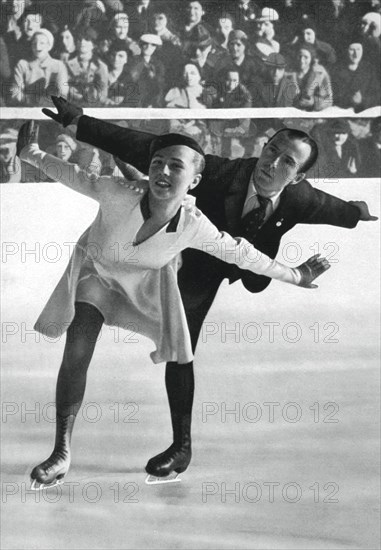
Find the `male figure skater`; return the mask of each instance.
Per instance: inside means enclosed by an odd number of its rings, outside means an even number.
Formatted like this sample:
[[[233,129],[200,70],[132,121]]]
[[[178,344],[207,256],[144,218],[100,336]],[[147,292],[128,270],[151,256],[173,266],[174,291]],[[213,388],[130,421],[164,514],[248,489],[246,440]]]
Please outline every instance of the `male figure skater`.
[[[233,160],[212,155],[205,155],[206,164],[200,184],[192,191],[199,207],[221,231],[225,230],[234,236],[242,236],[254,244],[259,250],[273,258],[277,254],[282,236],[298,223],[315,224],[327,224],[354,229],[359,220],[368,221],[378,219],[370,215],[367,204],[362,201],[345,201],[312,187],[304,178],[305,173],[314,165],[318,155],[317,143],[303,131],[283,128],[271,138],[264,148],[260,158],[237,159]],[[195,250],[187,250],[182,253],[183,264],[178,274],[178,282],[186,314],[194,352],[204,321],[223,279],[228,278],[231,283],[240,279],[247,290],[253,293],[262,291],[271,283],[269,278],[252,274],[226,265],[219,260]],[[83,110],[60,98],[52,97],[53,102],[59,113],[43,108],[45,114],[64,126],[77,125],[76,138],[107,151],[146,174],[149,166],[149,147],[155,135],[121,127],[83,115]],[[173,431],[173,443],[168,449],[148,461],[146,471],[153,476],[164,477],[176,471],[184,471],[191,461],[191,420],[194,390],[194,377],[192,364],[182,366],[169,361],[166,367],[165,379]]]

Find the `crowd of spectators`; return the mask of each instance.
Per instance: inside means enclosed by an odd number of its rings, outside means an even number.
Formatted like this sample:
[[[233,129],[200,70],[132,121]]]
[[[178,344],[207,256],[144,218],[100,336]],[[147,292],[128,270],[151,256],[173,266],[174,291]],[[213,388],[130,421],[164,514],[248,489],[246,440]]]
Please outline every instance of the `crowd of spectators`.
[[[304,130],[308,132],[316,139],[319,149],[318,163],[307,173],[307,178],[320,179],[329,183],[341,178],[378,178],[381,162],[381,117],[370,119],[359,118],[353,119],[262,119],[252,124],[245,135],[238,136],[233,133],[221,139],[220,120],[205,120],[202,127],[196,127],[193,134],[202,133],[206,152],[224,156],[230,158],[260,156],[263,147],[270,137],[279,129],[286,126]],[[117,170],[113,157],[77,140],[57,124],[50,122],[40,122],[40,141],[43,149],[58,157],[78,165],[87,171],[89,178],[98,174],[110,174]],[[21,162],[16,155],[16,145],[18,130],[23,121],[10,120],[0,123],[0,183],[29,183],[45,181],[45,177],[36,169]],[[181,122],[165,120],[152,121],[142,119],[128,122],[122,121],[113,121],[121,126],[159,133],[168,132],[170,124],[175,124]],[[234,124],[239,125],[239,121],[227,120],[227,128],[234,128]]]
[[[0,67],[2,84],[0,101],[2,106],[36,106],[50,104],[49,95],[61,95],[80,105],[91,107],[113,106],[149,108],[153,107],[186,108],[296,107],[305,111],[320,111],[333,105],[358,111],[381,104],[379,83],[380,69],[381,0],[181,0],[67,0],[61,3],[54,0],[1,0]],[[205,132],[205,124],[201,121],[181,121],[195,138]],[[229,127],[230,133],[249,134],[248,121]]]

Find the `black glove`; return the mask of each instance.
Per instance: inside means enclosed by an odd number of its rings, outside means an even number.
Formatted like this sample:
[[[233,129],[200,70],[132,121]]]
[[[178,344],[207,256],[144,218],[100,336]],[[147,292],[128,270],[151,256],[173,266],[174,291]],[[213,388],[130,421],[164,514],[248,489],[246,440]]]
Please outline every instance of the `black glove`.
[[[305,262],[296,268],[301,274],[301,279],[298,285],[299,286],[307,288],[317,288],[319,285],[311,284],[311,282],[331,267],[327,259],[325,258],[320,258],[320,254],[316,254],[310,258]]]
[[[22,149],[26,146],[32,143],[38,143],[39,125],[34,121],[28,121],[22,125],[19,131],[18,138],[16,146],[16,155],[19,156]]]
[[[43,113],[65,127],[71,124],[72,121],[78,116],[83,115],[83,109],[67,101],[61,97],[51,96],[51,98],[58,112],[57,114],[49,109],[45,108],[41,109]]]

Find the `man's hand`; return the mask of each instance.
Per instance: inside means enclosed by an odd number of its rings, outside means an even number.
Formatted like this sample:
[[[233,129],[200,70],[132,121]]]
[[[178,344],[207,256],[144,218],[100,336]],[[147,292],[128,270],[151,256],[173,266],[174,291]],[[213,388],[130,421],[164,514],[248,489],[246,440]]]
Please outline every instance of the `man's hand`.
[[[360,210],[360,220],[363,221],[374,221],[378,220],[378,217],[370,215],[369,209],[367,203],[364,201],[349,201],[349,203],[356,207]]]
[[[83,115],[83,109],[67,101],[61,97],[51,96],[52,101],[58,112],[57,114],[49,109],[45,108],[41,109],[43,113],[65,127],[73,123],[74,119],[78,117]]]
[[[317,288],[319,285],[311,284],[313,280],[330,268],[330,265],[326,258],[321,258],[319,253],[310,258],[305,262],[296,268],[301,274],[301,279],[298,285],[305,288]]]
[[[28,121],[22,125],[19,131],[17,143],[16,148],[16,155],[20,157],[20,154],[23,148],[33,143],[38,143],[39,125],[34,121]]]

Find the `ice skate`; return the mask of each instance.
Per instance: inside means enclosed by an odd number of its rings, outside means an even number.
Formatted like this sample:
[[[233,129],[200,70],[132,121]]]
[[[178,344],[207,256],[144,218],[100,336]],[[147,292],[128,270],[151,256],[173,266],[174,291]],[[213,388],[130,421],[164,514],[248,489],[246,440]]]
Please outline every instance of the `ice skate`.
[[[61,484],[69,469],[71,460],[70,443],[72,429],[74,424],[75,416],[71,415],[64,417],[57,415],[56,434],[55,448],[49,458],[34,468],[31,473],[31,490],[42,490],[54,487]]]

